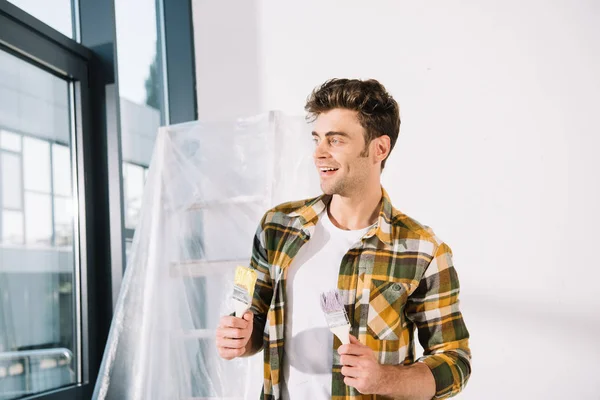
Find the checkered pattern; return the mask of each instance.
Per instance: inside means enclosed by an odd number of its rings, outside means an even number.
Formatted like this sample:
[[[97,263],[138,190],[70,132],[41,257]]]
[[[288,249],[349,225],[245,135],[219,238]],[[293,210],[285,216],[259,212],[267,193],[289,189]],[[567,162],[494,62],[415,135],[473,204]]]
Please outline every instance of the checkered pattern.
[[[452,253],[449,247],[437,238],[431,230],[393,208],[384,189],[378,221],[346,255],[340,266],[338,285],[352,326],[351,333],[374,351],[381,364],[410,364],[415,362],[414,331],[417,327],[419,340],[425,351],[423,356],[415,361],[429,365],[436,382],[436,399],[448,398],[461,391],[470,376],[470,352],[468,344],[469,335],[458,306],[459,281],[452,263]],[[251,265],[258,273],[252,308],[258,328],[264,327],[264,375],[263,400],[281,399],[282,366],[284,355],[285,290],[287,269],[303,244],[309,240],[320,215],[332,197],[324,195],[310,200],[286,203],[269,210],[262,219],[254,240]],[[332,399],[376,399],[380,396],[362,395],[353,388],[344,384],[338,352],[334,351],[332,370]],[[334,338],[334,350],[341,344]]]

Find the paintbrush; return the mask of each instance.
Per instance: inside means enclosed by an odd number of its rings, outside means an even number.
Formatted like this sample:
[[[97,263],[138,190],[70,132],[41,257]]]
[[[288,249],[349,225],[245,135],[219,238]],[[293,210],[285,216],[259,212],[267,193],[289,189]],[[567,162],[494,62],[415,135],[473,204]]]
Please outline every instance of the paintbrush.
[[[321,307],[324,313],[331,332],[340,340],[342,344],[346,344],[350,343],[349,339],[350,325],[347,315],[338,290],[336,289],[327,292],[321,293]]]
[[[248,267],[238,266],[235,271],[233,296],[232,297],[236,317],[241,318],[251,305],[255,286],[257,278],[256,272]]]

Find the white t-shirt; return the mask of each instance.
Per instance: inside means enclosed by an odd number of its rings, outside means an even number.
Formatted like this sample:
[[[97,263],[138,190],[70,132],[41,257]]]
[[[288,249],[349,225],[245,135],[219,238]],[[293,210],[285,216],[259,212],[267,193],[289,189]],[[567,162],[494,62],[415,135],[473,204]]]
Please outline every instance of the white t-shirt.
[[[320,216],[310,240],[303,245],[289,267],[286,284],[286,314],[282,395],[284,400],[331,399],[331,370],[333,354],[333,338],[320,305],[320,293],[337,288],[339,271],[342,259],[349,249],[365,235],[369,227],[359,230],[343,230],[333,225],[326,210]]]

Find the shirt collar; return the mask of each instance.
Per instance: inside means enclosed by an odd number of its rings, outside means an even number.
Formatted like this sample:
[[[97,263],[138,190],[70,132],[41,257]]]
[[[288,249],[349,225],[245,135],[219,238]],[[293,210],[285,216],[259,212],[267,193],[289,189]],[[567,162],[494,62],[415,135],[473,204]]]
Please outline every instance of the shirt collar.
[[[382,197],[378,219],[371,229],[362,237],[365,239],[377,236],[379,240],[388,245],[392,245],[392,228],[391,223],[392,219],[393,209],[389,196],[386,191],[382,187]],[[294,217],[298,217],[303,229],[306,229],[315,226],[321,213],[326,210],[327,206],[331,200],[332,196],[324,194],[314,199],[309,201],[304,205],[298,209],[290,213],[289,216]]]

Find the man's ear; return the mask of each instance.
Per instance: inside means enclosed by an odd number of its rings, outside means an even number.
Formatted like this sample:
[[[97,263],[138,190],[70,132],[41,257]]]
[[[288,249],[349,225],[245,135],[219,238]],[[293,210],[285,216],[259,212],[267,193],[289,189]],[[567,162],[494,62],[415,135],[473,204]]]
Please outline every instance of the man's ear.
[[[382,161],[386,159],[390,152],[391,146],[391,140],[389,136],[385,135],[374,139],[374,155],[377,161]]]

